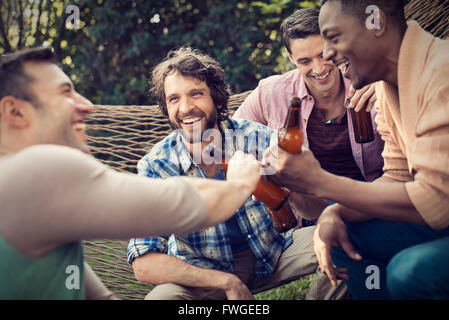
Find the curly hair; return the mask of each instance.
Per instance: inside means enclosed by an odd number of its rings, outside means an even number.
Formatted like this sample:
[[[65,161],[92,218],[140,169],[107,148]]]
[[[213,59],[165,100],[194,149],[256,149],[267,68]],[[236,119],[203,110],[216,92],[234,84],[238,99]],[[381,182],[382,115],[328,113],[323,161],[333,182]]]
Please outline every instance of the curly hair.
[[[168,75],[174,72],[179,72],[182,76],[195,78],[206,83],[210,90],[215,106],[222,106],[217,111],[217,117],[219,122],[225,120],[229,117],[228,103],[231,92],[229,85],[225,81],[224,71],[218,62],[211,57],[189,47],[182,47],[176,50],[172,50],[168,53],[166,58],[153,69],[150,84],[151,86],[150,91],[156,98],[160,109],[163,114],[168,117],[168,114],[164,89],[165,80]]]

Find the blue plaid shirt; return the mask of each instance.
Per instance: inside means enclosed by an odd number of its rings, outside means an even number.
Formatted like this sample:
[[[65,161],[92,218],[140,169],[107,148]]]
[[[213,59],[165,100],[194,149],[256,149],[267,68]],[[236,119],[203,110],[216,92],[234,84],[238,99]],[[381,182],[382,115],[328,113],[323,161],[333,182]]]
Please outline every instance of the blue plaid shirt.
[[[135,238],[130,240],[128,248],[128,262],[132,263],[134,259],[150,252],[159,252],[169,254],[198,267],[221,270],[232,273],[234,269],[233,256],[227,230],[226,223],[221,224],[201,230],[183,237],[173,235],[162,237]],[[258,277],[269,277],[275,269],[281,252],[292,243],[291,232],[280,234],[274,229],[264,203],[253,201],[250,196],[242,207],[236,212],[238,224],[248,244],[258,261],[255,266],[255,272]],[[166,178],[172,176],[179,176],[206,177],[201,167],[195,164],[185,146],[179,133],[175,131],[153,147],[150,153],[143,157],[137,165],[139,175],[155,178]],[[232,144],[226,139],[226,145],[233,153],[237,150],[256,155],[256,150],[263,153],[268,146],[271,136],[274,132],[269,128],[258,123],[242,120],[230,120],[219,123],[221,132],[226,136],[231,130],[239,130],[239,136]],[[225,176],[220,174],[216,177]]]

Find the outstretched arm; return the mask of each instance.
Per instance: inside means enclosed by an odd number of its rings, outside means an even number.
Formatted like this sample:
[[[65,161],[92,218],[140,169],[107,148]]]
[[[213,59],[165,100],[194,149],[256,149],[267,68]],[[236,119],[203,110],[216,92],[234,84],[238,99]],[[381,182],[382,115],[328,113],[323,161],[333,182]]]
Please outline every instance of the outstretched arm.
[[[102,238],[127,239],[131,238],[174,233],[187,234],[204,227],[227,220],[240,207],[253,191],[259,178],[260,165],[253,157],[236,154],[235,165],[230,163],[231,175],[229,181],[220,181],[182,177],[165,179],[151,179],[130,174],[121,173],[108,169],[92,158],[70,148],[51,146],[32,147],[17,158],[16,167],[19,172],[11,170],[2,177],[2,182],[8,184],[8,193],[0,195],[2,206],[0,231],[7,241],[22,253],[30,257],[37,257],[62,244],[83,239]],[[17,177],[24,167],[35,173],[18,181]],[[16,201],[18,195],[27,201]]]

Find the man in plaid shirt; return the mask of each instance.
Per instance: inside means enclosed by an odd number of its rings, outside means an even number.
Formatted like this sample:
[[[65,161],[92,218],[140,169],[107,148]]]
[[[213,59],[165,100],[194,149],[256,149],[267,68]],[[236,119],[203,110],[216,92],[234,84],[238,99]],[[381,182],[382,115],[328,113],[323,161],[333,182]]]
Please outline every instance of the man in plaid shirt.
[[[313,252],[313,226],[280,234],[274,229],[264,204],[249,198],[242,207],[226,222],[182,237],[173,235],[131,239],[128,248],[128,261],[133,267],[136,279],[157,285],[145,298],[152,299],[253,299],[252,294],[276,287],[317,271],[317,260]],[[168,118],[172,127],[175,131],[153,147],[152,151],[138,162],[138,175],[163,179],[172,176],[191,176],[224,180],[226,173],[221,163],[224,154],[228,155],[238,150],[255,155],[262,155],[273,136],[273,131],[266,126],[245,120],[231,120],[227,115],[227,107],[230,91],[224,79],[224,72],[218,62],[210,57],[189,48],[182,48],[168,54],[167,58],[154,69],[152,76],[153,91],[163,112]],[[306,296],[311,299],[341,299],[347,291],[343,283],[334,288],[330,285],[325,275],[319,271]]]

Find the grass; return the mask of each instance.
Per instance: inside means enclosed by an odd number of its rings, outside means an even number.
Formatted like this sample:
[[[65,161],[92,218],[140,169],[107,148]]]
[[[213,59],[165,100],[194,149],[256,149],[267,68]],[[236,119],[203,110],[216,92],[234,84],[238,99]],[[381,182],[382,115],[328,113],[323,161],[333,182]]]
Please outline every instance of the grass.
[[[255,297],[258,300],[305,300],[305,295],[312,281],[316,277],[316,273],[308,276],[304,277],[292,282],[276,288],[263,292],[256,294]]]

